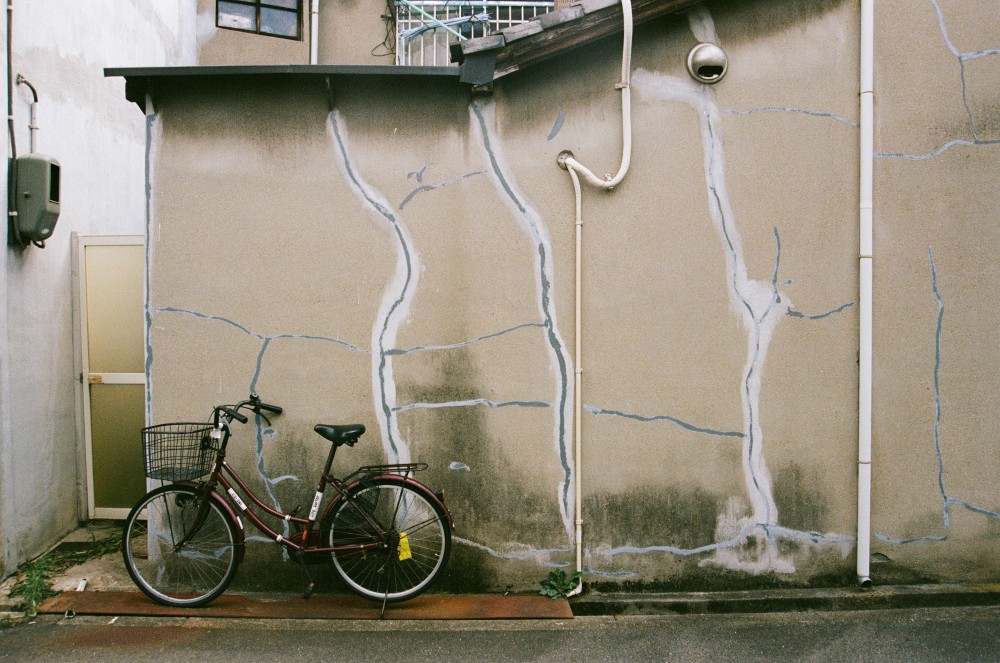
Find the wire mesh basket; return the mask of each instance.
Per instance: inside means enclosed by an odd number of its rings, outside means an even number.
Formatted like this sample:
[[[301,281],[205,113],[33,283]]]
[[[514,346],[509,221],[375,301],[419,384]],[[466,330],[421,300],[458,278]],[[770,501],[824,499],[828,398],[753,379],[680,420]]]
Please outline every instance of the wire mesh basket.
[[[145,471],[147,478],[169,481],[183,481],[196,479],[207,474],[212,470],[220,440],[212,438],[212,426],[202,423],[169,423],[149,427],[142,429]]]

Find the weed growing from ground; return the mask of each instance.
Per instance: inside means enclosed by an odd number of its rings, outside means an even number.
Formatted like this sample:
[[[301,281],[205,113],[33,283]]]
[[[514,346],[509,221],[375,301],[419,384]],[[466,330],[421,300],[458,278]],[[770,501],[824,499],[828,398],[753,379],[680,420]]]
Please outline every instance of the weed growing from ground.
[[[118,551],[120,547],[121,533],[105,538],[93,540],[75,549],[64,551],[53,550],[22,566],[18,572],[17,579],[10,592],[10,597],[20,597],[20,603],[16,606],[16,610],[23,612],[26,618],[34,618],[38,613],[38,607],[45,599],[59,594],[51,586],[52,578],[66,569]]]

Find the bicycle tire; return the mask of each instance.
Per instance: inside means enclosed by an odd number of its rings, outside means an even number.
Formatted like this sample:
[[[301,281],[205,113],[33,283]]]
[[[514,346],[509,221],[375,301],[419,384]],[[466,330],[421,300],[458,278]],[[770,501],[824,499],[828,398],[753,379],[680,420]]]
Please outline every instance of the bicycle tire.
[[[451,529],[444,511],[437,503],[406,484],[404,480],[385,477],[362,483],[338,504],[328,521],[330,547],[379,543],[384,548],[362,551],[334,551],[331,555],[334,568],[349,588],[364,598],[376,601],[397,602],[412,598],[423,592],[445,567],[451,548]],[[389,536],[388,540],[374,529],[355,504]]]
[[[212,601],[224,592],[235,574],[239,563],[236,547],[237,533],[235,524],[217,503],[210,501],[206,519],[194,536],[179,550],[174,550],[174,543],[182,539],[197,515],[201,492],[189,486],[169,485],[151,491],[133,507],[123,527],[122,552],[127,571],[140,590],[157,603],[177,607],[197,607]]]

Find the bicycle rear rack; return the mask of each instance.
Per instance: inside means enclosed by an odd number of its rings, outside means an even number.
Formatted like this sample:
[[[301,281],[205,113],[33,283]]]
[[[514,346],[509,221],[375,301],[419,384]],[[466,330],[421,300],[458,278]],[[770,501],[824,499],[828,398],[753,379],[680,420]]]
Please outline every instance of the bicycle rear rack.
[[[418,471],[426,470],[429,467],[427,463],[419,462],[417,463],[389,464],[364,466],[359,468],[353,473],[341,480],[344,483],[350,483],[356,479],[363,480],[372,476],[383,474],[396,474],[404,476],[409,476]]]

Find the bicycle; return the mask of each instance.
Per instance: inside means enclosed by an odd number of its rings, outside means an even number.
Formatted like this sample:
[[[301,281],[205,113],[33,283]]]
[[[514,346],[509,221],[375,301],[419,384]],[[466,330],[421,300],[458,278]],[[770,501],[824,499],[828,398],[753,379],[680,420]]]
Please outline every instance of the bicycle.
[[[235,405],[215,406],[209,423],[172,423],[143,428],[144,461],[147,478],[170,482],[149,492],[135,504],[123,526],[122,553],[129,575],[143,593],[158,603],[179,607],[194,607],[207,604],[225,591],[236,573],[245,553],[243,515],[265,536],[280,544],[294,556],[307,581],[303,596],[309,599],[315,586],[305,563],[306,555],[328,555],[336,572],[353,592],[384,604],[409,599],[423,592],[442,571],[449,557],[454,522],[442,496],[411,477],[416,472],[427,468],[426,462],[364,466],[340,480],[329,473],[339,446],[354,446],[365,431],[364,425],[316,425],[313,430],[332,444],[306,519],[297,516],[301,506],[286,514],[270,507],[254,494],[225,459],[233,419],[245,425],[249,420],[240,410],[250,410],[270,427],[270,420],[262,413],[281,414],[283,408],[260,401],[256,393],[249,398]],[[296,532],[288,537],[272,529],[247,504],[240,492],[258,509],[292,526]],[[328,486],[336,492],[321,513],[321,503]]]

